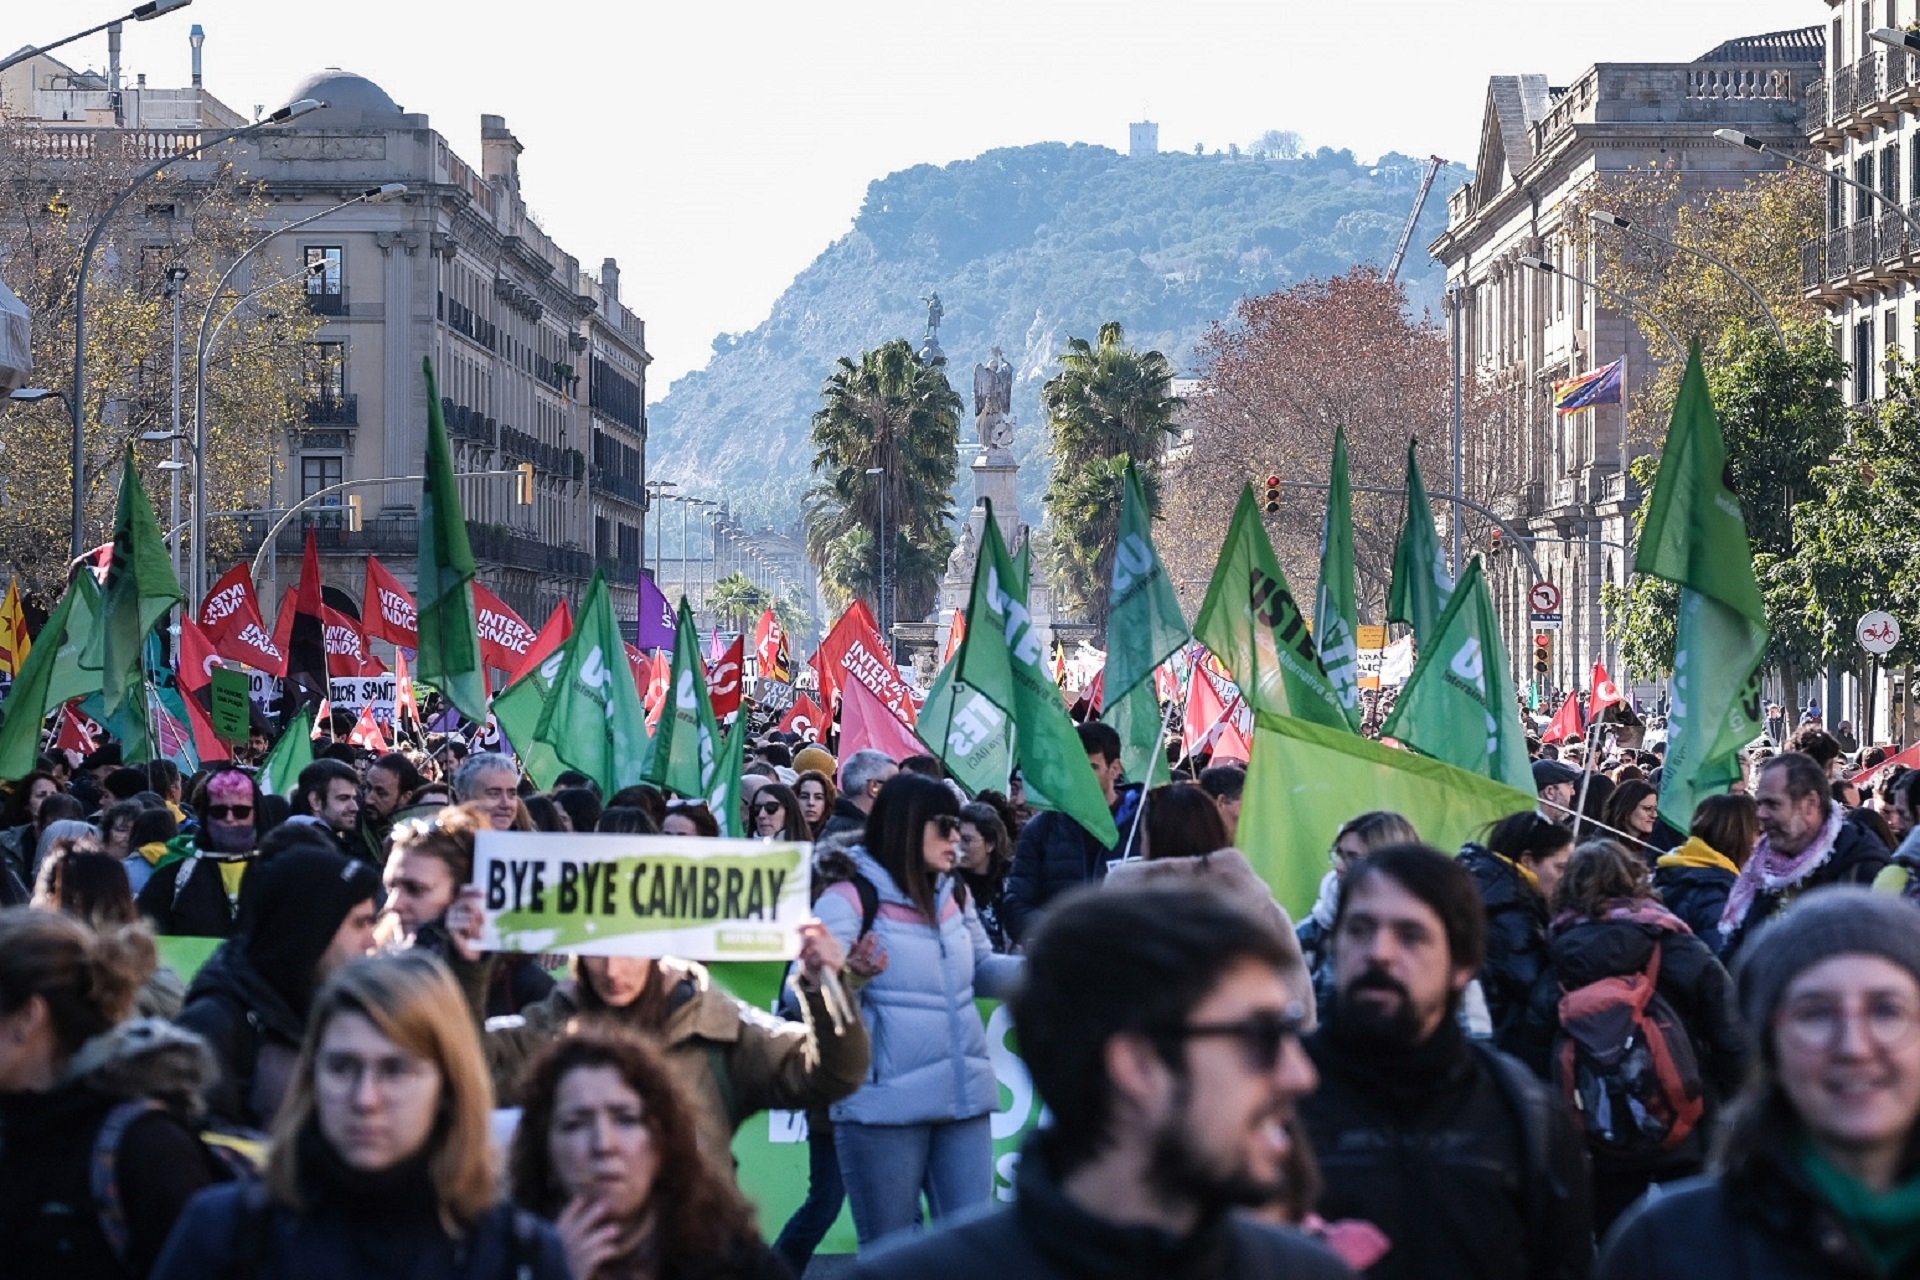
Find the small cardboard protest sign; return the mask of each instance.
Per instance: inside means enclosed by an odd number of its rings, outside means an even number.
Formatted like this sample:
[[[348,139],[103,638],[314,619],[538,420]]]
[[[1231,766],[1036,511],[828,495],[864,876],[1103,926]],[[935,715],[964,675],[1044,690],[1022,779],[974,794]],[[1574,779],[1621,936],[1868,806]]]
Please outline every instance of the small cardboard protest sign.
[[[687,837],[482,831],[476,841],[474,882],[482,891],[486,917],[482,949],[539,953],[678,957],[700,961],[785,960],[798,953],[797,927],[811,916],[808,876],[811,846],[805,843]]]

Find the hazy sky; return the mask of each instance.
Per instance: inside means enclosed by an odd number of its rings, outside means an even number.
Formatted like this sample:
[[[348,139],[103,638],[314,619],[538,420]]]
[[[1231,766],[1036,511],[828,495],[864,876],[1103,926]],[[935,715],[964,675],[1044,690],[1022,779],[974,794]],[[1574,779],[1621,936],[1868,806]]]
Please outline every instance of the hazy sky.
[[[610,253],[622,262],[622,296],[648,321],[654,400],[677,375],[704,364],[715,334],[754,327],[795,274],[847,229],[871,180],[918,163],[944,164],[995,147],[1059,139],[1125,148],[1129,120],[1156,119],[1163,149],[1244,145],[1268,127],[1298,130],[1310,146],[1348,147],[1365,159],[1388,149],[1473,163],[1488,75],[1536,72],[1562,85],[1594,61],[1686,61],[1731,36],[1826,22],[1829,8],[1818,0],[1614,0],[1603,6],[1544,0],[1159,0],[964,0],[930,24],[931,7],[873,0],[503,3],[499,0],[333,0],[288,6],[252,0],[196,0],[187,10],[126,29],[124,68],[162,87],[189,82],[188,27],[204,25],[207,87],[238,111],[280,104],[304,73],[336,65],[373,78],[406,110],[424,113],[477,168],[479,114],[502,114],[523,144],[522,189],[546,230],[591,269]],[[8,39],[46,41],[106,17],[126,0],[73,0],[22,9]],[[75,65],[105,65],[104,34],[61,51]]]

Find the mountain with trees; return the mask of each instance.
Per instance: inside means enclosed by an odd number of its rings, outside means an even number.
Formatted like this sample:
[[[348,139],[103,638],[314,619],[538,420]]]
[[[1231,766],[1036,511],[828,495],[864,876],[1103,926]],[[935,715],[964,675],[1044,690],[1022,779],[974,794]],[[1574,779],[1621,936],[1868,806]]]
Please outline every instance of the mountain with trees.
[[[942,167],[921,165],[873,182],[852,227],[794,280],[759,327],[717,338],[709,365],[677,382],[650,412],[650,472],[707,497],[730,499],[737,514],[786,523],[798,515],[817,476],[810,427],[839,359],[905,337],[917,349],[925,332],[928,295],[938,292],[945,312],[938,337],[958,387],[998,344],[1014,368],[1015,455],[1022,461],[1022,514],[1037,523],[1053,463],[1040,388],[1059,373],[1070,336],[1088,337],[1109,321],[1123,326],[1129,348],[1163,351],[1176,372],[1191,373],[1208,326],[1231,317],[1238,301],[1390,258],[1413,203],[1426,162],[1391,153],[1370,165],[1343,150],[1303,151],[1296,136],[1272,129],[1243,152],[1128,157],[1101,146],[1047,143],[998,150]],[[1400,277],[1413,316],[1438,306],[1444,276],[1423,250],[1445,227],[1445,193],[1468,178],[1464,167],[1448,166],[1422,214]],[[961,420],[962,452],[971,446],[970,404]]]

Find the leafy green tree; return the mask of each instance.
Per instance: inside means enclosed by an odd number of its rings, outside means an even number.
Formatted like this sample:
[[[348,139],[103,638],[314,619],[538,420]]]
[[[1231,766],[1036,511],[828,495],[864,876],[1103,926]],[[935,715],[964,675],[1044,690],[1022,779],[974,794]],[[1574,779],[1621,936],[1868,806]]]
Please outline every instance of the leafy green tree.
[[[808,495],[807,540],[809,553],[821,570],[823,586],[836,608],[858,595],[879,607],[879,542],[874,533],[884,526],[891,535],[888,562],[897,619],[922,617],[933,609],[939,579],[954,545],[948,526],[962,403],[946,378],[944,360],[922,362],[906,339],[895,339],[855,360],[843,356],[822,389],[824,403],[812,417],[813,470],[818,479]]]
[[[750,625],[768,607],[769,597],[767,591],[737,571],[715,582],[709,604],[716,615],[732,629],[741,630]]]
[[[1054,584],[1100,633],[1104,634],[1109,606],[1108,597],[1128,460],[1139,462],[1150,509],[1158,509],[1157,461],[1166,440],[1174,433],[1181,400],[1171,392],[1175,368],[1160,351],[1128,348],[1118,322],[1102,324],[1095,345],[1073,336],[1058,359],[1062,370],[1042,388],[1055,468],[1044,499],[1049,523],[1049,566]]]

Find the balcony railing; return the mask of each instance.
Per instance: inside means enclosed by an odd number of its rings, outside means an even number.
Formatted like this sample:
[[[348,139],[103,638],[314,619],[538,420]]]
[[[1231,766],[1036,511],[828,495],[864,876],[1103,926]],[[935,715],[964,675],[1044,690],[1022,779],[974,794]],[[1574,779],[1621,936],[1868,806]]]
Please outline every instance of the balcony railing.
[[[1804,111],[1805,126],[1810,131],[1823,127],[1830,121],[1830,82],[1823,79],[1816,79],[1807,84]]]
[[[1861,272],[1870,272],[1886,264],[1901,264],[1902,270],[1909,259],[1920,256],[1920,239],[1908,222],[1908,217],[1920,222],[1920,198],[1905,202],[1905,217],[1890,208],[1870,219],[1860,220],[1813,238],[1802,247],[1802,286],[1811,291]]]
[[[594,557],[579,548],[553,546],[536,538],[504,527],[469,523],[469,540],[476,559],[564,578],[583,580],[591,578]],[[358,531],[342,525],[340,513],[319,513],[311,523],[318,549],[324,552],[403,557],[418,554],[419,524],[417,517],[386,517],[367,520]],[[281,531],[276,544],[280,553],[297,556],[303,549],[306,529],[289,526]],[[265,521],[251,521],[242,538],[247,553],[256,552],[266,531]]]
[[[314,426],[358,426],[357,394],[342,394],[337,396],[307,399],[305,406],[305,423]]]
[[[309,291],[306,296],[307,308],[313,313],[332,316],[339,316],[347,314],[342,292],[336,291]]]
[[[1851,114],[1856,102],[1854,67],[1839,68],[1832,77],[1828,120],[1839,120]]]

